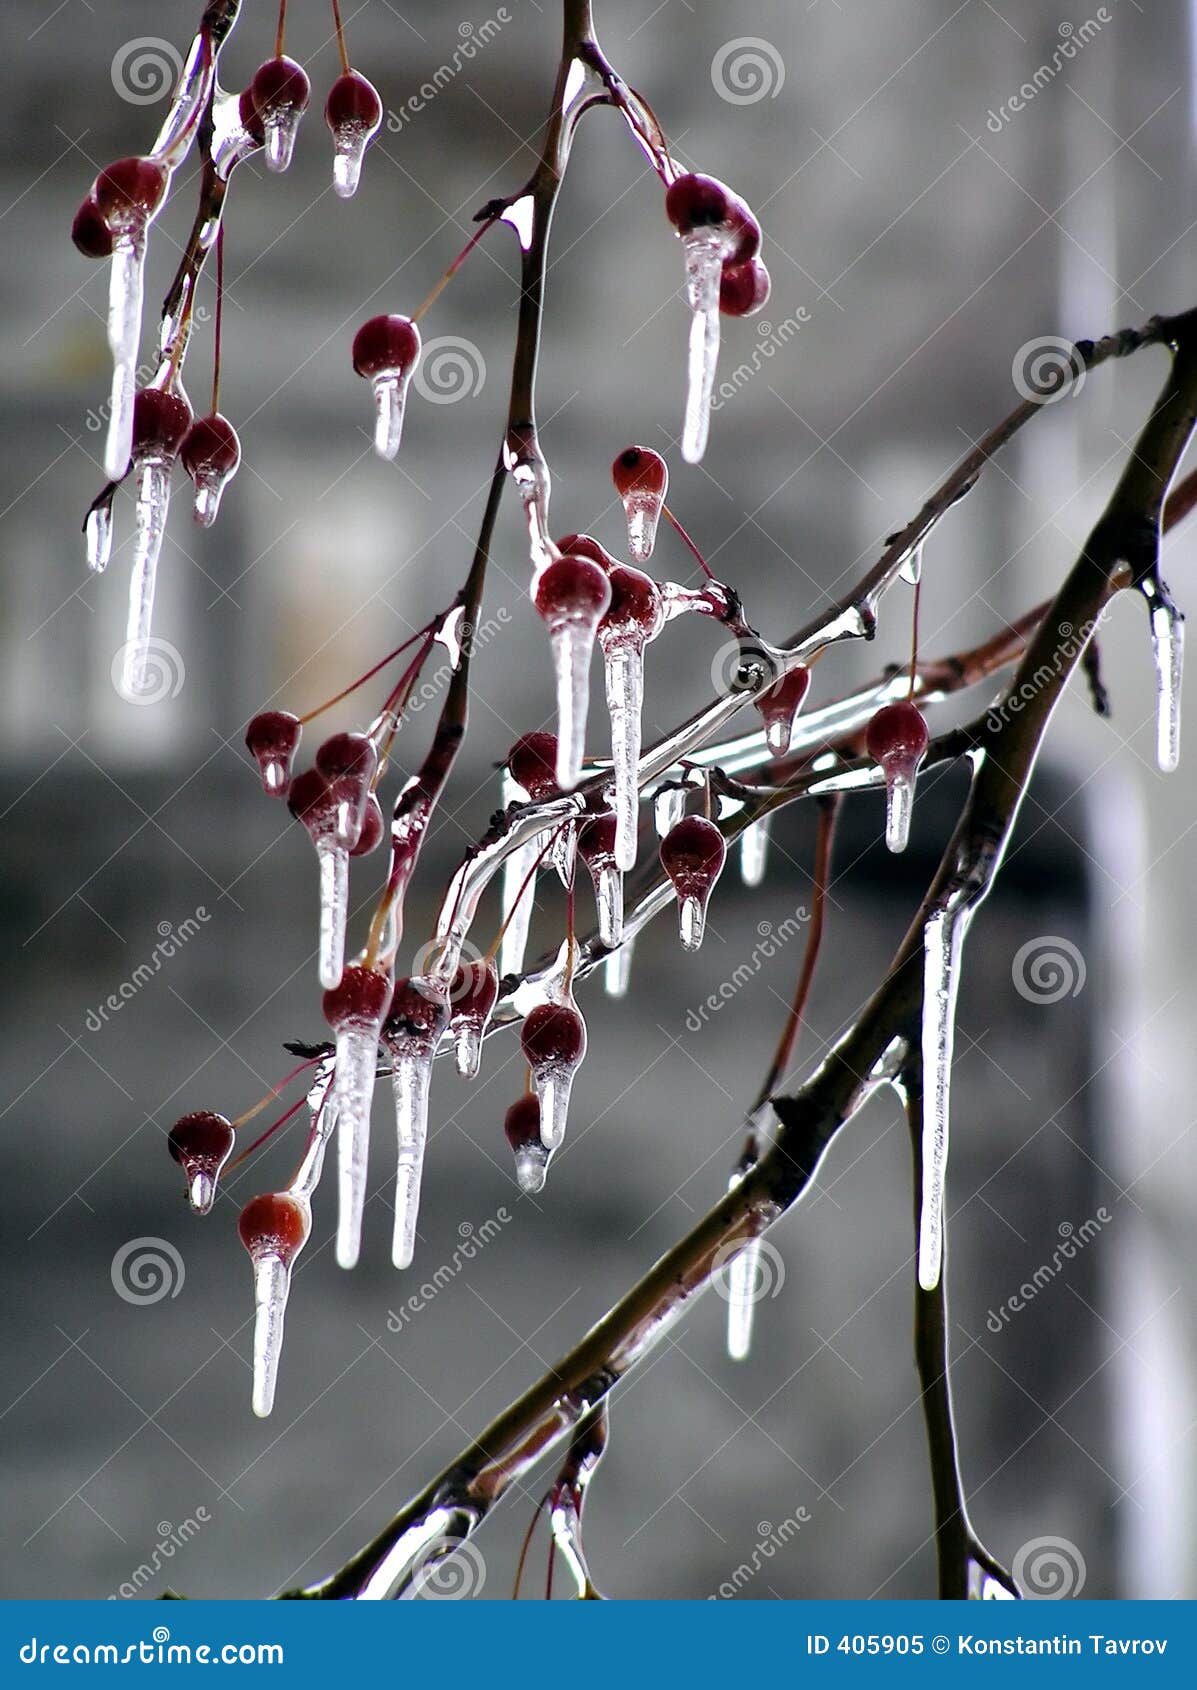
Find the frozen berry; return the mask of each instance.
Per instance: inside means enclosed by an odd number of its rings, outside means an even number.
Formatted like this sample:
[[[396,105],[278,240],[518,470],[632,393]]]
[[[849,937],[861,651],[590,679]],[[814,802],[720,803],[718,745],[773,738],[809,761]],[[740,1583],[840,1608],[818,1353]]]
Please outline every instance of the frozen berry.
[[[255,715],[247,726],[245,738],[246,745],[259,764],[264,792],[269,796],[286,797],[291,783],[292,762],[302,734],[302,725],[297,717],[285,711],[266,711]]]

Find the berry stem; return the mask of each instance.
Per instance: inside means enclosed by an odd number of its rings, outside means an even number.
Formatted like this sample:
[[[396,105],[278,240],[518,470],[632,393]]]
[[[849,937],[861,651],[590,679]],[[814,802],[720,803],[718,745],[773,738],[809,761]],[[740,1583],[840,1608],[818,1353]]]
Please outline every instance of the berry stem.
[[[417,324],[437,299],[485,233],[497,222],[501,220],[497,214],[489,217],[478,228],[423,301],[411,315],[410,321]]]
[[[222,220],[218,227],[216,238],[216,301],[215,306],[212,398],[211,410],[215,415],[219,410],[219,399],[224,281],[224,226]]]
[[[286,22],[287,0],[280,0],[275,42],[275,58],[283,58],[284,51]]]
[[[306,1097],[300,1097],[263,1133],[248,1147],[230,1162],[224,1171],[227,1175],[247,1159],[293,1117],[305,1105]]]
[[[537,1503],[522,1543],[512,1595],[512,1601],[518,1600],[526,1562],[537,1521],[548,1500],[548,1493]]]
[[[258,1115],[269,1103],[283,1092],[293,1079],[319,1059],[315,1058],[307,1058],[290,1071],[287,1075],[268,1091],[257,1103],[237,1117],[232,1123],[235,1129],[240,1128]]]
[[[432,624],[418,630],[400,645],[380,660],[356,680],[320,705],[298,719],[301,726],[307,724],[349,696],[418,640],[428,635]]]
[[[913,700],[916,685],[919,635],[919,620],[921,589],[921,577],[914,587],[912,622],[912,646],[909,681],[908,700]]]
[[[716,578],[699,549],[679,520],[675,516],[667,505],[662,505],[662,513],[680,537],[700,565],[709,581],[715,582]]]
[[[571,817],[554,829],[527,872],[505,917],[500,928],[485,955],[485,960],[492,961],[496,956],[504,936],[522,900],[535,878],[540,867],[558,839],[565,829],[573,823]],[[455,905],[453,916],[457,914]]]
[[[342,69],[342,74],[348,74],[350,70],[350,63],[347,51],[339,0],[331,0],[333,17],[336,33],[337,43]]]

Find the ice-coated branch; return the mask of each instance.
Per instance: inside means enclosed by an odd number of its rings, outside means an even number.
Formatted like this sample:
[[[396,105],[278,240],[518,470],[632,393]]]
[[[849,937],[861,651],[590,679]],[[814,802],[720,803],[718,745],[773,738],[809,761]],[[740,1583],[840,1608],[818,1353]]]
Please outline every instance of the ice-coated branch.
[[[1028,645],[999,702],[970,731],[978,748],[975,774],[960,818],[934,879],[880,987],[812,1076],[791,1094],[771,1099],[779,1123],[775,1140],[757,1164],[562,1358],[336,1574],[294,1595],[335,1598],[386,1594],[410,1575],[410,1546],[434,1532],[448,1513],[458,1533],[475,1530],[514,1479],[526,1473],[635,1367],[710,1281],[726,1258],[793,1206],[810,1186],[829,1143],[879,1084],[892,1084],[921,1045],[924,929],[954,897],[966,896],[972,913],[980,907],[1000,868],[1055,707],[1080,659],[1083,642],[1062,639],[1062,628],[1092,631],[1102,610],[1127,579],[1142,580],[1156,560],[1165,496],[1197,419],[1197,312],[1153,323],[1150,338],[1173,352],[1169,377],[1129,456],[1110,501]]]

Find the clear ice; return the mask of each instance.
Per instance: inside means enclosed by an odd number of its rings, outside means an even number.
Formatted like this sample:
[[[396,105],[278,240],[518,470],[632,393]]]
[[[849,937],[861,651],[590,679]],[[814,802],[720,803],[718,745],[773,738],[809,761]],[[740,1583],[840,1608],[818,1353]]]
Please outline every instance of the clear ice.
[[[268,112],[263,121],[265,136],[265,152],[267,168],[274,173],[286,172],[291,162],[297,131],[303,110],[293,105],[283,105]]]
[[[590,665],[595,638],[595,626],[589,621],[565,621],[550,634],[557,689],[557,744],[556,777],[562,791],[571,791],[579,781],[584,757],[588,706]]]
[[[1184,646],[1184,618],[1169,600],[1160,597],[1150,607],[1152,645],[1157,678],[1158,713],[1157,718],[1157,763],[1162,772],[1173,772],[1178,767],[1180,755],[1181,693]]]
[[[384,371],[374,377],[372,383],[375,406],[375,424],[374,443],[377,454],[388,462],[396,458],[401,441],[406,395],[410,372]]]
[[[639,795],[638,780],[644,688],[644,655],[642,642],[626,640],[604,647],[606,694],[610,719],[614,785],[614,811],[616,818],[615,858],[619,868],[626,872],[634,867],[636,859]]]
[[[398,1152],[392,1259],[396,1268],[403,1269],[411,1265],[414,1255],[423,1166],[427,1134],[430,1081],[435,1048],[428,1048],[428,1041],[413,1042],[413,1049],[407,1050],[392,1048],[394,1062],[392,1081],[395,1108]]]
[[[349,890],[349,851],[330,831],[315,840],[319,871],[320,920],[319,925],[318,973],[321,986],[328,990],[338,985],[343,973]]]
[[[943,1255],[946,1178],[949,1147],[950,1085],[962,946],[971,913],[967,905],[959,902],[937,912],[927,921],[924,931],[924,1000],[922,1026],[923,1102],[921,1159],[922,1191],[918,1248],[918,1280],[922,1290],[933,1291],[939,1283]]]
[[[623,497],[623,503],[628,529],[628,552],[634,563],[641,566],[650,560],[654,549],[657,528],[664,503],[664,496],[640,490],[633,490]]]
[[[256,1416],[266,1419],[272,1412],[283,1341],[285,1311],[290,1289],[290,1268],[277,1253],[264,1252],[253,1257],[255,1312],[254,1323],[252,1409]]]
[[[917,777],[917,764],[890,759],[885,769],[886,781],[886,845],[891,852],[900,853],[906,849],[909,837]]]
[[[147,668],[158,563],[167,521],[170,487],[170,464],[157,455],[139,460],[137,467],[137,497],[135,517],[135,543],[124,656],[122,691],[127,698],[136,699],[154,685]]]
[[[540,1142],[522,1146],[515,1152],[515,1164],[517,1183],[524,1193],[534,1195],[544,1189],[550,1153]]]
[[[746,886],[755,888],[763,882],[767,860],[770,830],[772,817],[770,813],[752,822],[743,830],[740,840],[740,864],[742,881]]]
[[[898,573],[901,578],[912,585],[918,585],[921,578],[924,542],[920,539],[911,549],[899,566]]]
[[[726,236],[719,228],[702,227],[683,237],[685,251],[688,299],[693,314],[689,334],[688,381],[682,440],[682,455],[688,463],[700,463],[706,448],[720,337],[719,299],[722,264],[726,249]]]
[[[535,834],[508,854],[503,862],[501,911],[504,928],[498,956],[499,976],[523,971],[535,896],[535,875],[529,879],[543,845]],[[527,801],[527,795],[505,769],[502,787],[503,808],[514,802]]]
[[[581,1060],[577,1063],[551,1062],[540,1064],[533,1071],[533,1082],[541,1108],[541,1143],[548,1152],[559,1148],[565,1138],[572,1085]]]
[[[733,1360],[745,1360],[750,1353],[753,1325],[756,1287],[760,1271],[761,1239],[753,1236],[731,1262],[728,1271],[728,1309],[727,1342],[729,1358]],[[733,1188],[738,1179],[733,1178]]]
[[[107,499],[90,508],[85,525],[86,556],[88,568],[95,573],[101,573],[107,568],[111,555],[113,532],[112,505]]]
[[[127,468],[132,447],[133,398],[144,295],[145,229],[115,235],[111,260],[108,324],[108,339],[114,362],[112,399],[104,462],[105,471],[111,480],[121,480]]]
[[[373,1022],[353,1022],[337,1031],[333,1104],[337,1118],[339,1177],[339,1200],[336,1256],[340,1267],[353,1268],[358,1259],[367,1180],[371,1108],[378,1056],[379,1026]]]
[[[344,200],[353,197],[359,186],[365,153],[373,132],[358,122],[341,126],[334,134],[333,184],[335,193]]]
[[[634,946],[634,936],[625,936],[618,948],[609,954],[604,961],[604,987],[607,995],[617,999],[625,996],[629,985]]]
[[[617,865],[608,861],[595,869],[594,880],[599,937],[603,946],[607,948],[617,947],[621,942],[623,926],[623,873]]]

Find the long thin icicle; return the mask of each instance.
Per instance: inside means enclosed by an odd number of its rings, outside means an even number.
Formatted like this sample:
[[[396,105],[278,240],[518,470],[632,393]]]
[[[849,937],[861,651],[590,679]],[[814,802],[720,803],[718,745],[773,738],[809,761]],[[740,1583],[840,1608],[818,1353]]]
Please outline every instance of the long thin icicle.
[[[635,866],[637,843],[639,794],[638,780],[644,688],[644,646],[632,641],[622,641],[604,650],[607,705],[610,717],[614,788],[614,811],[616,819],[615,860],[621,870],[628,872]]]
[[[506,924],[500,944],[498,963],[500,977],[523,971],[535,897],[535,877],[528,879],[542,847],[535,835],[520,845],[504,859],[502,874],[502,919]],[[527,795],[505,769],[502,787],[502,804],[505,809],[512,803],[526,801]]]
[[[123,232],[114,239],[111,261],[108,319],[108,338],[114,361],[112,399],[104,462],[105,471],[111,480],[119,480],[125,473],[131,453],[135,372],[140,334],[144,292],[145,233]]]
[[[924,928],[924,1001],[922,1027],[923,1084],[922,1172],[922,1199],[919,1225],[918,1278],[922,1290],[933,1291],[939,1283],[943,1256],[946,1183],[950,1128],[950,1085],[962,947],[972,910],[962,900],[931,915]]]
[[[767,860],[772,814],[769,813],[748,825],[742,832],[740,840],[740,863],[742,880],[745,886],[754,888],[760,885],[764,878]]]
[[[336,1255],[339,1265],[350,1270],[358,1261],[367,1180],[371,1109],[377,1061],[378,1035],[376,1027],[352,1025],[336,1033],[336,1071],[333,1105],[336,1111],[339,1160],[339,1204]]]
[[[722,264],[726,248],[726,236],[717,228],[705,227],[696,229],[684,237],[688,298],[693,313],[689,338],[687,391],[682,440],[682,455],[688,463],[700,463],[706,448],[720,337],[719,298]]]
[[[93,506],[88,513],[85,526],[86,554],[88,568],[95,573],[101,573],[107,568],[111,555],[113,532],[112,506],[106,499]]]
[[[320,983],[326,990],[335,987],[342,978],[348,909],[349,852],[330,832],[315,841],[319,871],[319,893],[320,905],[318,969]]]
[[[1178,767],[1180,755],[1181,693],[1184,647],[1184,617],[1167,598],[1159,598],[1151,605],[1150,616],[1153,653],[1157,676],[1158,711],[1157,718],[1157,763],[1162,772],[1173,772]]]
[[[606,957],[604,964],[604,987],[607,995],[617,999],[625,996],[629,987],[635,940],[633,936],[624,936],[620,945]]]
[[[414,1255],[427,1130],[430,1084],[434,1050],[418,1050],[396,1056],[392,1077],[396,1121],[398,1156],[392,1258],[396,1268],[403,1269],[411,1265]]]
[[[136,699],[148,689],[147,665],[158,564],[166,526],[169,502],[170,466],[160,457],[152,456],[139,461],[137,473],[136,533],[125,648],[122,690],[126,697]]]

